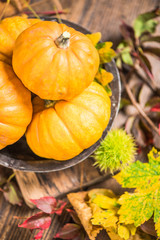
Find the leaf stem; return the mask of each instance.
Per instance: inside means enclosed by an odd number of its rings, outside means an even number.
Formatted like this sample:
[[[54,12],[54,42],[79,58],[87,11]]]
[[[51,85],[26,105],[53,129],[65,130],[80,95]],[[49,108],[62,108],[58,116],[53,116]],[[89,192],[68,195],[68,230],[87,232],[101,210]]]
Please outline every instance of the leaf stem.
[[[13,178],[15,177],[15,172],[11,174],[7,180],[7,183],[9,183],[12,179]]]
[[[127,83],[126,78],[127,78],[130,77],[131,73],[129,72],[127,77],[125,77],[123,73],[121,71],[120,76],[121,74],[121,79],[123,83],[129,97],[132,103],[136,108],[140,114],[152,128],[159,136],[159,130],[152,121],[146,114],[143,110],[140,105],[136,100],[128,84]]]

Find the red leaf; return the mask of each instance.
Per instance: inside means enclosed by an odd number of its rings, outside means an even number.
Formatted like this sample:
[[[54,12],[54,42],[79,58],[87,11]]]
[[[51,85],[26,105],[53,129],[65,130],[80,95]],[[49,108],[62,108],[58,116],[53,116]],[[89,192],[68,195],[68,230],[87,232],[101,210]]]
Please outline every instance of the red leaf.
[[[34,237],[34,239],[40,239],[44,236],[43,235],[44,230],[40,230]]]
[[[53,209],[51,213],[53,214],[54,213],[58,214],[56,215],[61,215],[63,210],[67,203],[63,201],[59,200],[58,199],[57,206],[55,209]]]
[[[32,201],[36,206],[36,207],[46,213],[51,214],[53,210],[53,208],[57,206],[57,201],[54,197],[46,196],[47,197],[43,197],[39,199],[30,199],[30,201]]]
[[[74,210],[70,209],[66,209],[66,211],[70,213],[70,215],[75,223],[79,225],[81,225],[81,223],[76,212]]]
[[[27,219],[20,225],[17,226],[19,227],[31,229],[39,229],[43,230],[49,228],[49,227],[51,223],[51,218],[48,214],[41,212],[40,212],[36,214]]]
[[[60,229],[60,231],[53,237],[55,238],[59,238],[69,240],[71,239],[72,240],[76,237],[81,233],[81,229],[80,226],[76,225],[78,224],[69,223],[65,225]]]
[[[55,213],[59,215],[61,214],[64,208],[67,203],[60,200],[57,201],[54,197],[48,196],[44,197],[43,197],[39,199],[31,199],[31,200],[36,206],[36,207],[46,213],[51,214]]]
[[[157,104],[153,106],[150,110],[152,112],[160,112],[160,103],[157,103]]]

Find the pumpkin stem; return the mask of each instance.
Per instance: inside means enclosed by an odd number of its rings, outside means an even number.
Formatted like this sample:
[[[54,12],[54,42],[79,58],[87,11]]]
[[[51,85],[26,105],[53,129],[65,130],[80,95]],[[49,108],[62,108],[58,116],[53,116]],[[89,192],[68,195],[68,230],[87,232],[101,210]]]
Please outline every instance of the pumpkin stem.
[[[63,32],[55,41],[55,45],[56,43],[57,47],[64,49],[67,49],[65,48],[69,47],[70,42],[70,38],[71,34],[68,32],[67,31]]]
[[[51,100],[44,100],[44,104],[46,108],[54,107],[54,106],[56,102],[57,101]]]

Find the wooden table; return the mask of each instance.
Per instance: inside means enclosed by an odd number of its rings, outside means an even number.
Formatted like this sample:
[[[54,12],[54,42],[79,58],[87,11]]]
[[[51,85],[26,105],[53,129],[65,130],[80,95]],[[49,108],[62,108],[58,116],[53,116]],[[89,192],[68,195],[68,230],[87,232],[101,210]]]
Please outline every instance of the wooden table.
[[[119,28],[120,23],[123,18],[129,25],[131,23],[137,14],[153,9],[159,4],[159,0],[133,0],[135,1],[127,0],[38,0],[31,1],[33,8],[37,11],[46,11],[53,10],[55,5],[58,10],[68,8],[70,12],[62,17],[79,24],[86,28],[92,32],[100,31],[102,34],[102,40],[104,41],[108,40],[113,42],[115,47],[121,38]],[[14,219],[13,216],[29,217],[38,211],[30,208],[24,203],[22,207],[13,206],[6,202],[1,192],[0,195],[0,240],[31,240],[33,236],[29,230],[18,228],[18,224],[22,221]],[[37,184],[41,185],[41,190],[48,195],[54,195],[56,196],[80,187],[80,165],[69,170],[57,173],[50,173],[42,176],[41,174],[36,175]],[[102,183],[95,186],[94,177],[100,175],[99,171],[89,165],[91,160],[86,160],[85,165],[89,166],[86,168],[85,175],[86,187],[91,184],[95,187],[100,186],[113,189],[116,194],[123,190],[119,186],[113,179],[106,180],[104,175],[101,179]],[[54,216],[50,229],[45,231],[43,239],[47,240],[51,240],[62,224],[68,220],[68,215],[58,217]],[[59,178],[62,182],[59,183],[57,194],[55,191],[55,187],[47,187],[48,179]],[[70,185],[65,185],[65,177],[67,173],[71,177]],[[21,175],[17,174],[17,179]],[[36,176],[33,173],[32,178]],[[32,188],[33,184],[29,186]]]

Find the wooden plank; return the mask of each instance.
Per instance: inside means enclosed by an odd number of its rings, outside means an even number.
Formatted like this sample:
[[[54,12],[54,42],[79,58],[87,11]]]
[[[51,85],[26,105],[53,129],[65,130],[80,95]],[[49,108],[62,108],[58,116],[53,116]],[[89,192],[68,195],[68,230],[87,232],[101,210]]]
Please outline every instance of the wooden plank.
[[[21,190],[23,196],[26,203],[29,207],[33,207],[34,206],[30,201],[30,199],[34,199],[50,195],[55,197],[59,197],[70,191],[73,191],[77,189],[80,189],[81,183],[82,185],[81,181],[83,181],[84,185],[89,185],[91,184],[93,180],[97,180],[102,177],[101,176],[100,172],[94,167],[93,166],[93,161],[90,157],[89,159],[85,160],[83,171],[83,179],[81,179],[81,164],[78,164],[78,165],[62,171],[47,173],[38,174],[31,172],[27,172],[15,171],[17,181]]]

